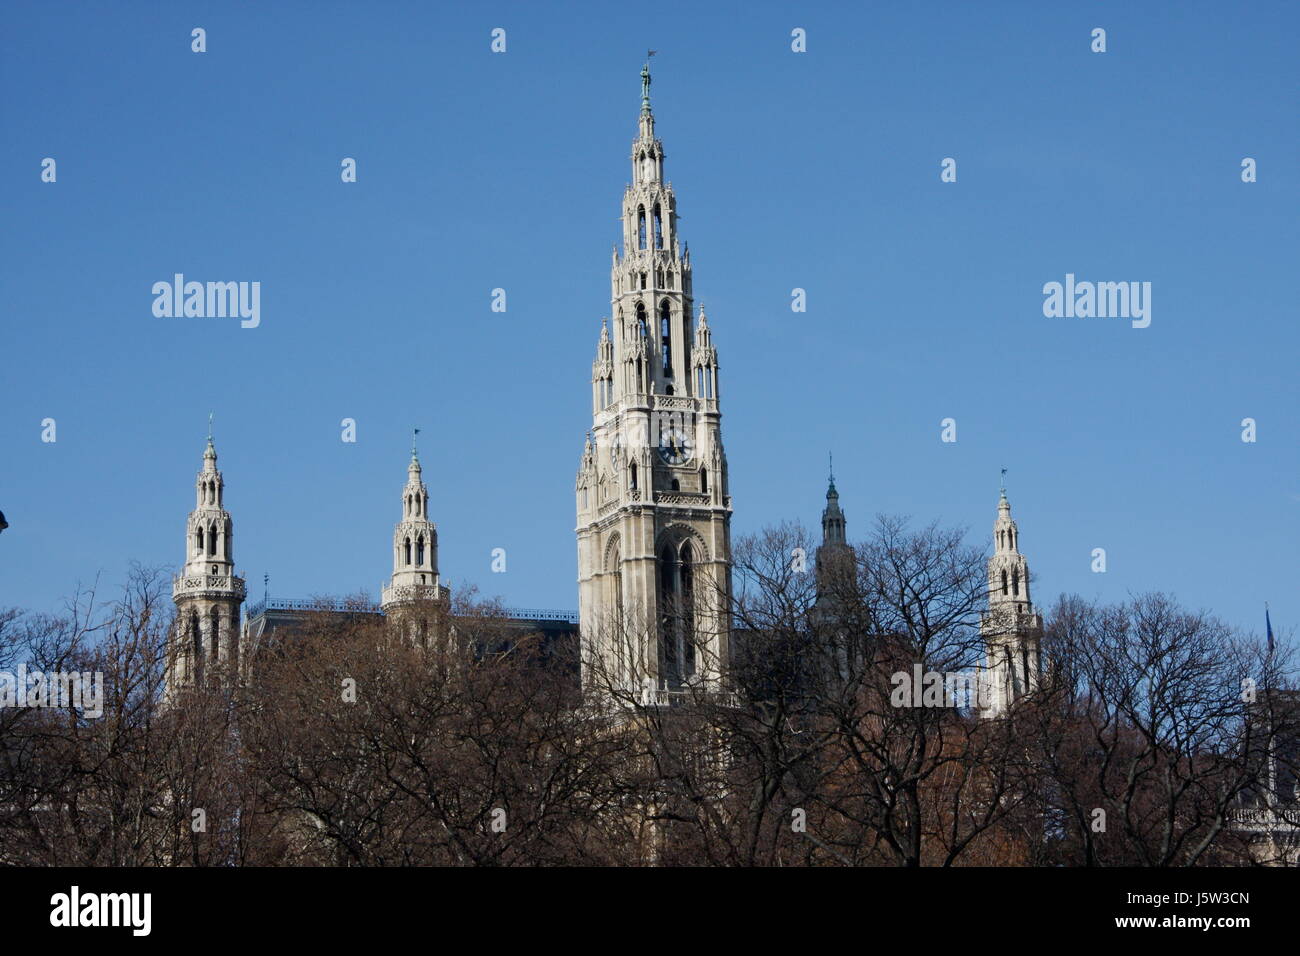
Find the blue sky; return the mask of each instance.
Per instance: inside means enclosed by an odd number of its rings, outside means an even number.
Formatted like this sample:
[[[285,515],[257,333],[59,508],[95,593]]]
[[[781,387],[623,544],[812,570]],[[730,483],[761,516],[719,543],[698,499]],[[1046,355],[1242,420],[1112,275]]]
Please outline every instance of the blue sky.
[[[419,426],[443,575],[523,607],[576,608],[573,480],[590,414],[590,362],[609,299],[608,266],[636,123],[644,49],[655,47],[653,103],[702,300],[718,345],[736,536],[787,518],[818,525],[830,447],[852,538],[880,511],[965,526],[980,545],[989,538],[1002,466],[1041,604],[1066,591],[1110,600],[1157,588],[1258,631],[1267,599],[1279,631],[1295,621],[1300,468],[1297,306],[1297,7],[1292,3],[717,4],[657,4],[656,16],[620,4],[238,3],[7,3],[0,15],[3,357],[0,402],[0,603],[54,611],[79,583],[121,581],[130,562],[178,566],[209,414],[213,410],[238,565],[259,597],[263,572],[280,598],[377,590],[389,567],[412,426]],[[237,320],[155,318],[151,285],[180,271],[190,279],[260,281],[261,327],[242,330]],[[1152,282],[1152,322],[1044,317],[1042,286],[1065,278]],[[358,183],[340,182],[341,158],[357,159]],[[939,182],[944,157],[957,159],[958,182]],[[57,183],[40,182],[42,158],[57,159]],[[1258,161],[1258,183],[1240,181],[1242,158]],[[490,573],[494,547],[507,548],[507,573]],[[1257,419],[1258,442],[1240,441],[1242,418]],[[489,52],[494,27],[507,30],[507,53]],[[193,27],[207,30],[207,53],[190,52]],[[342,418],[358,421],[357,443],[340,441]],[[794,287],[807,289],[808,312],[790,311]],[[1107,549],[1107,573],[1090,571],[1093,548]],[[808,53],[790,51],[793,28],[806,29]],[[1089,51],[1096,26],[1107,29],[1107,53]],[[508,312],[489,310],[495,287],[507,289]],[[945,417],[957,420],[957,443],[939,441]],[[40,441],[44,418],[57,420],[57,443]]]

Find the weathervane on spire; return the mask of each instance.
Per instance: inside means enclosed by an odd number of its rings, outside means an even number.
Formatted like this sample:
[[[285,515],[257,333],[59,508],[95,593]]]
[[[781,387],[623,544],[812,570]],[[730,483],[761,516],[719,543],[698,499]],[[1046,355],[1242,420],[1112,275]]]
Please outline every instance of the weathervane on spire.
[[[418,428],[413,428],[412,447],[412,460],[418,460],[416,442],[416,436],[418,436],[420,429]]]
[[[214,413],[210,411],[209,418],[208,441],[210,444],[213,440],[213,421]]]
[[[1005,494],[1005,476],[1008,469],[1002,467],[1001,472],[1001,491],[1004,496]]]
[[[834,480],[833,471],[833,452],[828,451],[828,462],[829,480],[832,485]]]

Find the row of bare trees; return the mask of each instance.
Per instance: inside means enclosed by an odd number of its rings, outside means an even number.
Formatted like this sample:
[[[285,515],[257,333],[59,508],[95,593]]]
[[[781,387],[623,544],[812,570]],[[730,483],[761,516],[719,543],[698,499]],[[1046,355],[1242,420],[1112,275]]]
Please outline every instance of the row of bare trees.
[[[733,649],[725,695],[707,688],[664,705],[624,695],[594,667],[579,690],[558,649],[509,628],[491,604],[461,599],[451,637],[420,648],[376,616],[320,612],[264,642],[243,682],[189,691],[164,704],[162,686],[172,613],[163,575],[137,568],[118,600],[101,606],[94,593],[78,596],[64,616],[0,613],[0,670],[95,671],[104,674],[103,714],[93,718],[68,708],[0,707],[0,863],[32,865],[1144,865],[1245,864],[1269,859],[1258,838],[1233,825],[1240,808],[1296,798],[1294,672],[1289,657],[1163,595],[1139,595],[1115,607],[1064,597],[1046,615],[1042,685],[1002,719],[989,720],[964,706],[899,706],[892,694],[898,673],[971,670],[983,661],[978,621],[987,601],[985,557],[954,531],[882,518],[867,540],[806,570],[790,556],[813,551],[803,529],[785,524],[739,542],[734,550]]]

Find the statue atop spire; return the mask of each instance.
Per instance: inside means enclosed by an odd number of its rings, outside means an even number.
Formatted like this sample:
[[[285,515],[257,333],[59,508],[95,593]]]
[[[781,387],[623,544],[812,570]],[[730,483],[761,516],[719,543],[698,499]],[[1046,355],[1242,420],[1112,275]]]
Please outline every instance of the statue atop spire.
[[[642,112],[649,112],[651,108],[650,103],[650,95],[651,77],[648,60],[658,52],[654,50],[647,50],[647,58],[640,75],[642,80]]]

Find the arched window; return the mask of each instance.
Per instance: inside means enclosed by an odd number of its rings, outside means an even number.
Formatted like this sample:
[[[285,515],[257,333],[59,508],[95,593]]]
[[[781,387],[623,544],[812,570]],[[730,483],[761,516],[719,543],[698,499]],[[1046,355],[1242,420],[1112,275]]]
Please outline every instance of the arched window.
[[[192,658],[191,667],[201,673],[203,657],[202,639],[199,614],[196,610],[191,613],[189,622],[190,636],[190,651]]]
[[[696,668],[696,653],[694,631],[694,584],[693,549],[689,541],[683,544],[680,552],[678,600],[680,624],[679,631],[681,637],[686,676],[694,675]]]
[[[646,249],[646,227],[647,227],[645,210],[643,206],[638,206],[638,247],[641,251]],[[644,283],[644,274],[643,276],[643,285]]]
[[[638,334],[643,338],[648,336],[647,319],[646,309],[643,303],[637,302],[636,315],[638,327]]]
[[[420,534],[417,539],[416,558],[416,562],[417,566],[424,566],[425,562],[425,542],[423,534]]]
[[[1008,578],[1007,573],[1004,569],[1001,573],[1001,593],[1005,595],[1007,593],[1008,585]]]
[[[700,491],[703,493],[708,493],[708,475],[707,468],[701,467],[700,472]]]
[[[630,476],[629,486],[631,490],[637,490],[637,466],[634,461],[630,466],[629,472]]]
[[[623,591],[620,556],[616,550],[614,558],[616,569],[612,576],[612,601],[614,632],[617,649],[616,660],[621,673],[626,667],[626,637],[622,634],[623,614]]]
[[[674,274],[670,269],[666,275],[666,288],[670,290],[674,288]]]
[[[217,661],[219,653],[220,637],[219,610],[215,606],[211,608],[209,615],[210,640],[210,654],[213,661]]]
[[[411,541],[408,536],[404,541],[404,564],[409,566],[411,563]]]
[[[665,299],[661,302],[660,311],[660,330],[662,346],[662,368],[664,376],[670,376],[672,372],[671,347],[671,310],[669,301]]]
[[[680,680],[678,637],[676,624],[677,612],[676,589],[678,581],[678,571],[675,553],[671,545],[665,545],[661,552],[659,566],[660,616],[665,676],[669,681],[675,683]]]
[[[1018,569],[1013,571],[1012,578],[1012,592],[1013,596],[1019,596],[1019,586],[1020,582]]]
[[[653,206],[653,221],[655,249],[663,249],[663,238],[661,214],[659,202]]]
[[[216,556],[216,527],[214,525],[209,527],[207,541],[207,554],[210,556]]]
[[[196,530],[195,536],[196,554],[202,554],[205,548],[204,541],[204,529],[201,527]]]
[[[679,479],[673,478],[671,482],[671,486],[673,491],[680,491],[680,486]]]

